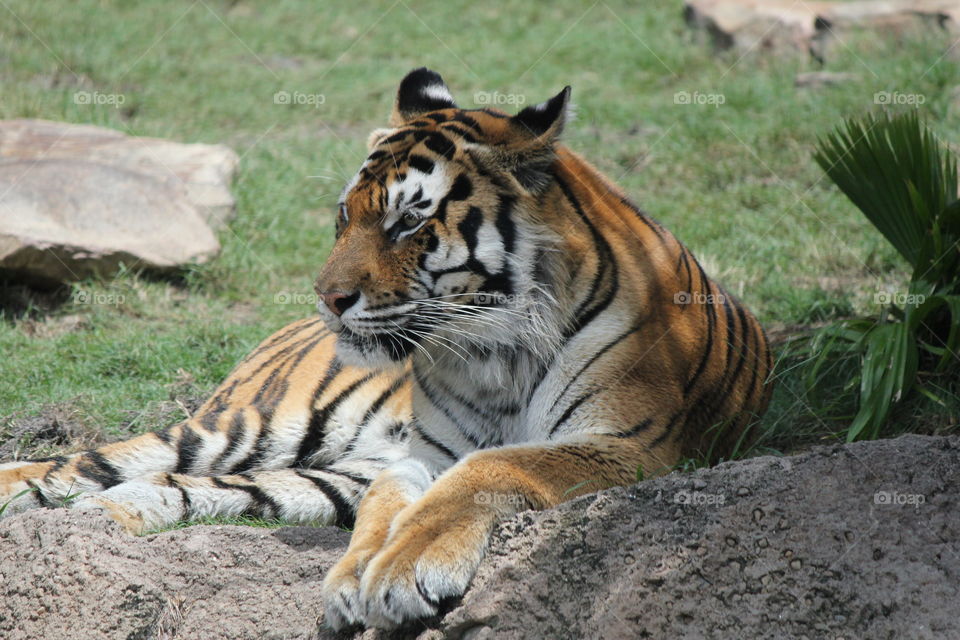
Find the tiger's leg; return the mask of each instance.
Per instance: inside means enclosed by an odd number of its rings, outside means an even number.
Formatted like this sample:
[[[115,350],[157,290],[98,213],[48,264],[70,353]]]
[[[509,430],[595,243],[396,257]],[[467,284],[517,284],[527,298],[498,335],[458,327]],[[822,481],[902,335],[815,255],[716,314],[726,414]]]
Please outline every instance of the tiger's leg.
[[[160,473],[116,485],[102,492],[78,498],[71,506],[78,509],[92,509],[105,511],[134,535],[186,521],[209,517],[224,517],[246,515],[269,519],[279,519],[292,524],[317,523],[323,525],[349,526],[353,524],[357,505],[371,482],[391,460],[401,456],[399,448],[395,453],[386,452],[374,459],[352,459],[315,469],[295,468],[206,477],[199,477],[173,473]]]
[[[422,464],[411,458],[407,458],[385,470],[373,481],[358,508],[354,530],[347,552],[328,572],[324,581],[325,616],[328,624],[334,628],[339,629],[361,623],[365,618],[359,597],[360,579],[369,561],[381,548],[385,542],[390,525],[396,514],[422,496],[432,481],[432,476]]]
[[[15,462],[0,466],[0,506],[8,504],[2,516],[7,517],[31,508],[45,506],[52,507],[61,506],[73,496],[91,492],[98,492],[125,480],[149,473],[174,469],[176,465],[176,448],[178,439],[167,442],[157,434],[148,433],[126,441],[67,456],[59,456],[39,461]],[[181,429],[189,428],[178,425],[170,431]]]
[[[342,405],[364,409],[382,394],[394,394],[378,409],[380,420],[398,424],[405,421],[410,411],[397,374],[376,374],[340,366],[334,358],[335,336],[326,331],[318,320],[303,320],[288,326],[266,340],[237,367],[193,418],[168,428],[89,451],[35,462],[0,465],[0,508],[7,504],[3,518],[38,506],[61,506],[68,497],[103,491],[115,485],[155,473],[175,473],[202,476],[299,466],[315,466],[317,457],[335,459],[340,453],[323,450],[328,424]],[[353,431],[348,427],[337,439],[346,442]],[[349,418],[336,423],[357,426]]]
[[[637,465],[649,470],[665,468],[661,461],[672,458],[672,452],[651,452],[637,443],[611,436],[584,436],[578,439],[539,445],[505,447],[474,452],[441,475],[421,498],[401,509],[389,526],[384,545],[368,563],[359,582],[359,609],[367,625],[390,628],[408,620],[436,614],[443,598],[463,595],[482,558],[495,521],[529,508],[544,509],[583,494],[636,481]],[[327,615],[332,625],[356,619],[327,593]]]

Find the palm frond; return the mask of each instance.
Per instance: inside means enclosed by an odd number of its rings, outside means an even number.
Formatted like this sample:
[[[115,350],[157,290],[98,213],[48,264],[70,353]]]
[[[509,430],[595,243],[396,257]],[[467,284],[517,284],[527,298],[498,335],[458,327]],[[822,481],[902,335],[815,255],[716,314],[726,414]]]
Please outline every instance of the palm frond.
[[[921,122],[916,111],[898,115],[865,116],[862,120],[851,119],[841,128],[821,140],[814,155],[816,161],[830,178],[914,268],[918,265],[920,250],[929,229],[940,213],[957,198],[957,162],[945,146]]]

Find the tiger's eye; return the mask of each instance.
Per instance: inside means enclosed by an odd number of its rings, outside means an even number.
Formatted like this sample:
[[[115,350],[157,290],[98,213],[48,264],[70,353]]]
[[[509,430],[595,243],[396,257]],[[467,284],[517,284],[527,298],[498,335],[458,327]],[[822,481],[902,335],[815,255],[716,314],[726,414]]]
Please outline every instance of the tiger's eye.
[[[408,228],[412,228],[419,224],[420,220],[419,216],[411,212],[405,212],[402,217],[402,223]]]

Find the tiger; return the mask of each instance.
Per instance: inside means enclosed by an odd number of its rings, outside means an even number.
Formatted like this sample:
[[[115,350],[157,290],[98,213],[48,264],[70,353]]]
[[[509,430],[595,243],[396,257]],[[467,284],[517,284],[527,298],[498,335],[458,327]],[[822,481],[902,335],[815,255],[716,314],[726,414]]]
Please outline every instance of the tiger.
[[[104,512],[135,534],[207,516],[247,515],[352,528],[349,546],[323,580],[323,608],[326,624],[336,630],[361,626],[389,629],[440,613],[447,602],[465,594],[497,522],[526,509],[544,510],[579,496],[671,472],[684,459],[721,460],[747,441],[770,401],[773,361],[764,331],[750,310],[707,275],[694,255],[668,230],[633,204],[613,182],[559,141],[571,112],[569,85],[553,97],[511,115],[495,108],[460,109],[439,73],[420,67],[402,78],[386,128],[372,131],[367,156],[338,199],[334,246],[316,278],[317,314],[280,329],[247,356],[191,418],[170,427],[73,455],[10,463],[0,468],[0,499],[7,502],[5,518],[35,507],[66,506]]]

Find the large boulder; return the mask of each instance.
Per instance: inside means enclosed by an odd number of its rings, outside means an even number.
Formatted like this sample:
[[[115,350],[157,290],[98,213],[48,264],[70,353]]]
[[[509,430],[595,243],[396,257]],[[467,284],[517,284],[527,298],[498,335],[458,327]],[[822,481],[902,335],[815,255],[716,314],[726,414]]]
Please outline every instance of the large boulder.
[[[706,34],[717,50],[734,49],[742,54],[749,51],[806,52],[823,59],[828,44],[843,33],[863,29],[896,33],[911,29],[944,31],[954,34],[960,33],[960,0],[869,0],[845,1],[749,0],[685,0],[684,17],[688,24],[699,32]]]
[[[396,635],[367,631],[362,638],[730,638],[960,638],[960,622],[952,609],[960,599],[960,504],[960,439],[908,436],[894,440],[828,447],[790,458],[761,457],[692,473],[679,473],[577,499],[550,511],[523,513],[498,525],[489,551],[467,595],[436,620],[415,624]],[[0,637],[12,640],[47,638],[305,639],[338,637],[317,626],[322,619],[320,585],[324,573],[343,551],[349,534],[334,528],[291,527],[272,530],[203,525],[134,539],[98,516],[62,510],[32,512],[0,521]]]
[[[185,144],[158,139],[132,137],[107,128],[36,120],[0,121],[0,270],[28,281],[53,283],[114,274],[122,263],[131,268],[171,270],[193,262],[202,263],[218,252],[219,245],[214,232],[233,215],[234,203],[229,187],[238,162],[237,154],[223,145]]]

